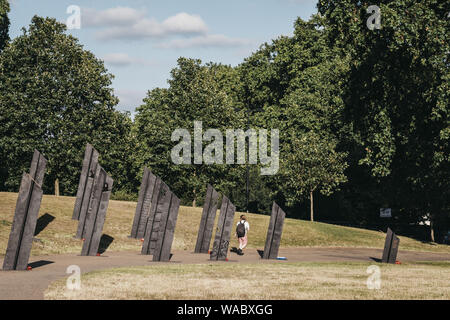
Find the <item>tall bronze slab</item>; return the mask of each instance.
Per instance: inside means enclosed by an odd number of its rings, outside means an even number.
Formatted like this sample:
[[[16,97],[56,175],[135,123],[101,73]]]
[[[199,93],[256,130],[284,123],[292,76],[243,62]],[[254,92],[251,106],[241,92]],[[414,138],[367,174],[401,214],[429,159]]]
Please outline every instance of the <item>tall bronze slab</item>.
[[[113,184],[113,179],[109,177],[104,169],[99,166],[99,167],[94,184],[91,197],[87,216],[85,221],[84,232],[84,240],[81,255],[84,256],[93,256],[97,255],[103,228],[106,217],[106,214],[111,193]]]
[[[33,238],[35,230],[43,193],[42,188],[47,160],[41,155],[39,151],[35,150],[31,164],[29,174],[24,173],[22,178],[13,221],[12,225],[3,266],[3,270],[26,270],[28,266],[28,262],[31,250]]]
[[[99,178],[102,171],[103,170],[100,164],[97,163],[94,169],[94,172],[89,175],[87,181],[87,186],[86,191],[84,194],[84,198],[78,221],[79,221],[75,238],[81,239],[85,239],[85,232],[87,220],[91,204],[92,197],[94,193],[94,187],[96,182]]]
[[[153,192],[155,201],[153,201],[151,206],[149,216],[147,220],[147,224],[145,228],[144,240],[141,252],[141,254],[146,255],[150,255],[154,254],[155,249],[159,234],[161,221],[163,214],[169,210],[170,202],[170,189],[164,182],[157,178]]]
[[[278,253],[280,245],[283,227],[286,214],[274,201],[268,230],[263,254],[262,259],[278,259]]]
[[[87,178],[86,187],[85,191],[83,195],[83,199],[81,204],[80,215],[78,219],[79,223],[78,224],[78,229],[75,238],[82,239],[87,215],[89,208],[90,200],[92,195],[92,191],[96,177],[96,173],[98,175],[99,169],[100,171],[101,166],[97,163],[93,169],[89,174]]]
[[[156,206],[161,186],[161,179],[158,177],[153,175],[148,185],[147,195],[144,199],[141,218],[138,227],[137,238],[140,239],[144,238],[147,231],[147,227],[149,227],[149,220],[154,221],[154,217],[156,212]]]
[[[218,223],[215,235],[215,239],[213,245],[213,249],[210,255],[210,260],[226,260],[228,251],[229,244],[235,211],[235,207],[227,197],[223,196]]]
[[[384,263],[388,263],[395,264],[397,256],[399,244],[400,240],[390,228],[388,228],[386,236],[385,244],[382,257],[382,262]]]
[[[151,211],[152,205],[158,199],[159,186],[161,182],[159,177],[155,176],[148,168],[144,168],[144,172],[140,189],[139,194],[138,201],[133,222],[130,238],[140,239],[144,238],[149,218],[156,211]]]
[[[79,220],[82,213],[82,211],[84,216],[89,204],[89,199],[91,192],[93,180],[98,162],[99,155],[98,151],[94,149],[92,145],[87,144],[83,161],[76,198],[74,209],[72,217],[73,220]]]
[[[176,224],[179,210],[180,203],[180,199],[176,195],[169,191],[170,200],[168,210],[163,212],[161,218],[161,223],[160,221],[158,236],[156,244],[153,255],[153,261],[169,262],[171,255],[171,249],[173,241],[175,229]]]
[[[199,228],[197,240],[194,253],[208,253],[212,236],[213,228],[217,210],[218,206],[218,199],[219,195],[215,189],[208,183],[207,189],[204,206],[203,207],[202,215]]]
[[[144,199],[147,190],[148,181],[150,173],[150,170],[146,167],[145,166],[144,170],[140,187],[138,196],[138,200],[131,231],[130,238],[134,238],[137,239],[137,236],[139,225],[141,221],[142,210]]]

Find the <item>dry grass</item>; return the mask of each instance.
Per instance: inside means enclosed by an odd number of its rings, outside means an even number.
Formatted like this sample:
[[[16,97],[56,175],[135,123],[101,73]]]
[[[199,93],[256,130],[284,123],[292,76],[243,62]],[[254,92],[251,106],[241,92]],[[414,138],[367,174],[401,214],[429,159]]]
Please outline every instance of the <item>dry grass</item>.
[[[370,264],[366,263],[287,263],[241,264],[237,265],[233,264],[162,265],[157,266],[122,268],[93,272],[81,276],[81,291],[70,291],[66,289],[66,280],[60,280],[49,286],[45,293],[45,299],[74,299],[81,300],[104,299],[111,300],[120,299],[171,300],[186,299],[201,300],[205,299],[212,300],[230,299],[234,300],[263,299],[272,300],[285,299],[289,300],[310,299],[402,299],[450,299],[450,262],[439,263],[391,265],[376,264],[381,268],[381,290],[368,290],[366,282],[368,277],[367,268]]]
[[[77,229],[78,221],[71,220],[75,199],[74,197],[58,197],[45,195],[43,198],[39,215],[41,216],[47,213],[55,218],[43,231],[36,236],[40,241],[33,243],[31,255],[41,255],[71,253],[80,253],[82,246],[82,242],[78,239],[73,238]],[[135,210],[135,204],[128,202],[112,201],[109,206],[106,220],[103,232],[115,238],[108,250],[137,250],[141,244],[126,237],[130,232],[131,226],[130,221],[130,213]],[[6,248],[14,213],[17,196],[15,193],[0,193],[0,255],[4,256]]]
[[[384,244],[385,234],[380,232],[338,226],[321,223],[290,219],[286,219],[281,243],[281,247],[300,247],[304,246],[317,247],[360,247],[383,248]],[[75,197],[58,197],[46,195],[43,198],[39,216],[47,213],[56,218],[37,236],[41,241],[33,243],[32,255],[41,255],[71,253],[80,253],[82,245],[81,241],[73,238],[77,228],[77,221],[71,220]],[[130,233],[136,205],[134,202],[110,201],[103,233],[115,238],[108,250],[113,251],[140,250],[141,242],[127,237]],[[178,250],[194,250],[202,208],[181,207],[176,228],[173,249]],[[17,193],[0,193],[0,256],[4,256],[11,227],[17,197]],[[249,238],[249,248],[263,248],[270,216],[247,214],[251,227]],[[450,252],[450,247],[446,245],[432,245],[401,236],[401,250],[407,250],[441,252]],[[235,217],[236,223],[241,213],[236,213]]]

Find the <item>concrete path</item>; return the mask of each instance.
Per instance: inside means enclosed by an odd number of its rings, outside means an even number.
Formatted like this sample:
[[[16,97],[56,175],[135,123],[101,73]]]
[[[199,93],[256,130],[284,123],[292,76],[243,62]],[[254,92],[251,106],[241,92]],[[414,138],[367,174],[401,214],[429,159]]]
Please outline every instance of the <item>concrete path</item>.
[[[79,266],[82,273],[103,269],[117,267],[152,265],[164,264],[157,262],[152,262],[151,256],[144,256],[136,252],[107,252],[99,257],[85,257],[74,254],[34,257],[30,258],[31,271],[0,271],[0,300],[9,300],[16,299],[27,300],[44,298],[44,292],[51,282],[69,276],[66,272],[68,266],[73,265]],[[286,257],[288,261],[270,260],[262,260],[255,249],[247,249],[244,256],[239,256],[233,253],[229,253],[229,262],[210,262],[208,254],[196,254],[185,251],[175,251],[170,264],[182,263],[187,264],[226,263],[275,263],[298,262],[338,262],[351,261],[372,262],[381,258],[382,249],[350,248],[290,248],[288,249],[280,249],[279,256]],[[440,253],[431,253],[404,251],[399,251],[397,260],[404,262],[421,261],[450,261],[450,254]],[[3,265],[3,259],[0,259],[0,265]]]

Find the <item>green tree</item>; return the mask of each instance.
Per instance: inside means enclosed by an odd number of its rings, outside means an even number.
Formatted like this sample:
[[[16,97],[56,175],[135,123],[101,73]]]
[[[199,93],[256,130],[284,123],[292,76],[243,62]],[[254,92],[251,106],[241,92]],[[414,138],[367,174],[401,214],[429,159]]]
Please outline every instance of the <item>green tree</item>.
[[[285,181],[285,186],[291,191],[287,195],[288,204],[291,205],[309,195],[310,203],[310,219],[314,222],[314,192],[318,191],[324,195],[330,195],[338,188],[340,184],[347,182],[347,178],[343,171],[348,167],[345,161],[346,153],[336,151],[337,141],[329,140],[312,131],[303,134],[301,137],[292,136],[292,143],[286,153],[283,165],[283,174],[286,176]]]
[[[240,127],[241,119],[239,105],[236,101],[237,90],[234,79],[235,73],[231,67],[214,64],[202,65],[200,60],[179,58],[177,67],[172,70],[168,89],[155,89],[149,92],[142,106],[137,109],[134,130],[138,144],[135,160],[135,173],[140,176],[143,165],[148,166],[167,183],[186,203],[190,202],[195,206],[198,200],[202,198],[207,183],[211,183],[219,190],[223,191],[232,189],[238,182],[239,166],[229,166],[225,164],[195,164],[193,152],[188,156],[192,163],[178,165],[173,163],[171,157],[172,148],[178,143],[171,140],[172,134],[176,129],[188,129],[193,140],[194,134],[194,121],[202,121],[203,133],[210,128],[220,130],[224,135],[227,128]],[[204,148],[209,143],[202,143]],[[192,141],[192,151],[194,146]]]
[[[9,41],[10,40],[9,35],[9,28],[10,22],[8,16],[8,14],[10,10],[9,1],[7,0],[0,0],[0,52],[1,52]]]
[[[283,99],[283,112],[285,116],[286,131],[291,135],[285,139],[285,146],[282,157],[286,170],[282,170],[284,184],[287,188],[286,196],[289,206],[299,202],[308,194],[310,201],[310,212],[311,222],[314,218],[313,197],[315,191],[319,191],[324,195],[329,196],[339,189],[340,185],[348,181],[345,172],[348,166],[347,161],[348,152],[342,151],[347,131],[341,120],[344,104],[342,100],[340,83],[348,65],[344,59],[334,59],[330,57],[313,66],[307,68],[301,71],[295,80],[295,85],[297,89]],[[326,52],[325,47],[321,54]]]
[[[253,120],[254,124],[268,128],[278,128],[280,132],[280,153],[282,161],[282,167],[279,175],[265,179],[272,192],[272,197],[278,201],[285,200],[290,207],[302,202],[306,196],[312,200],[312,194],[318,187],[323,194],[330,195],[342,183],[346,181],[344,171],[346,167],[345,154],[342,150],[341,139],[348,131],[341,120],[344,103],[342,99],[342,84],[348,69],[348,59],[338,56],[328,45],[322,25],[322,18],[314,15],[310,21],[304,21],[300,18],[295,21],[293,37],[280,37],[271,44],[266,44],[240,66],[241,76],[243,80],[243,100],[255,110],[255,104],[259,104],[264,112],[257,113]],[[314,144],[308,144],[298,147],[300,139],[307,136],[314,138]],[[291,179],[306,171],[318,176],[293,180]],[[335,165],[329,167],[326,156],[334,156]]]
[[[2,190],[17,191],[22,172],[28,170],[29,161],[35,148],[41,151],[48,160],[48,171],[46,175],[45,192],[53,191],[53,182],[59,178],[61,193],[71,195],[76,192],[85,144],[90,141],[101,153],[101,163],[114,177],[116,190],[127,187],[127,156],[134,148],[128,143],[131,124],[130,117],[115,110],[118,100],[113,94],[111,86],[112,75],[107,72],[102,61],[96,58],[91,52],[84,50],[75,37],[65,34],[66,26],[53,19],[34,16],[28,30],[23,29],[23,34],[12,41],[4,50],[0,62],[0,159],[1,163],[0,186]]]
[[[396,208],[399,218],[406,222],[419,222],[426,216],[431,220],[431,240],[435,240],[434,234],[435,228],[444,227],[450,219],[450,182],[449,153],[450,149],[449,100],[449,36],[448,2],[435,0],[419,1],[407,0],[379,1],[381,16],[381,30],[369,30],[365,24],[370,15],[367,11],[369,2],[345,0],[341,1],[319,0],[319,10],[324,18],[328,41],[341,50],[341,55],[351,55],[352,66],[344,94],[346,122],[353,128],[355,136],[365,152],[360,158],[359,164],[366,166],[382,188],[385,202]]]

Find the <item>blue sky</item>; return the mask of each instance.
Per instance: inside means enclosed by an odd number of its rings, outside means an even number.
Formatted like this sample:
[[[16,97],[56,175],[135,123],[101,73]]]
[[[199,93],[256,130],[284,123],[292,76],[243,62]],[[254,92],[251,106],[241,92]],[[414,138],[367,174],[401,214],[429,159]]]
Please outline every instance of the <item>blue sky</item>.
[[[117,109],[131,111],[141,104],[148,90],[158,87],[167,87],[167,80],[170,76],[170,70],[175,67],[177,58],[181,56],[200,59],[204,62],[213,61],[235,66],[240,63],[263,43],[271,41],[281,35],[292,35],[294,21],[298,17],[307,20],[316,10],[316,0],[229,0],[225,1],[207,0],[167,0],[163,1],[143,0],[97,0],[93,1],[79,0],[12,0],[10,34],[12,39],[21,34],[21,28],[28,26],[33,15],[54,17],[63,23],[68,20],[67,8],[72,4],[81,8],[81,28],[67,31],[80,40],[85,48],[104,60],[109,71],[116,76],[112,83],[115,93],[121,101]]]

